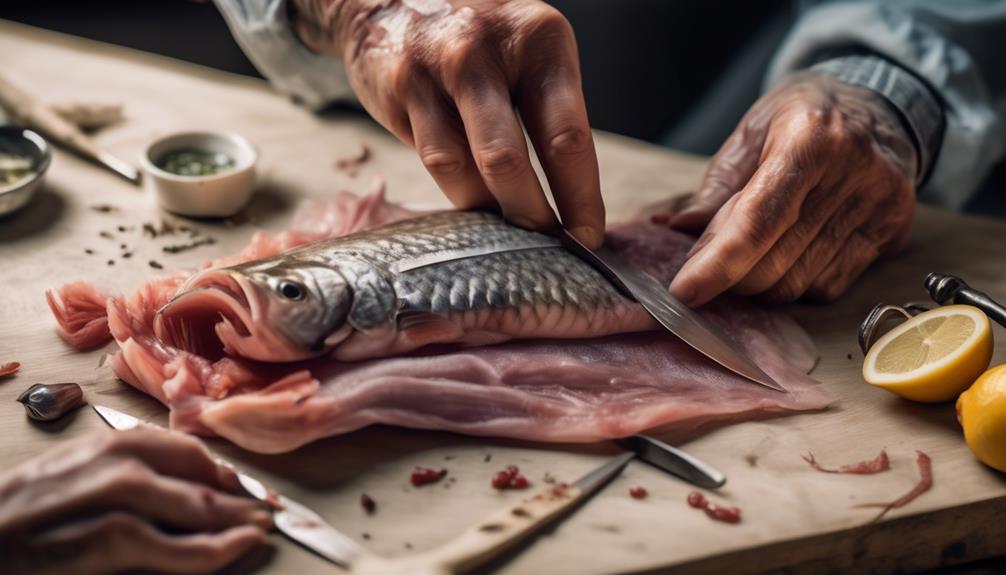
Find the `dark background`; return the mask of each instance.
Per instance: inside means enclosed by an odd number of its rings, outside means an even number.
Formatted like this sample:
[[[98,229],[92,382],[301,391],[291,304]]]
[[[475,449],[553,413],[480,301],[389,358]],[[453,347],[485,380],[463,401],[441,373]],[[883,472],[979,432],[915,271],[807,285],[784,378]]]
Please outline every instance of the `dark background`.
[[[573,24],[580,46],[586,96],[592,123],[597,128],[702,153],[713,153],[755,97],[766,63],[789,18],[790,0],[761,0],[757,2],[645,0],[555,0],[550,2],[565,13]],[[259,75],[234,41],[213,3],[184,0],[73,0],[3,0],[0,4],[0,17],[98,40],[123,45],[242,74]],[[718,123],[685,120],[698,101],[719,108],[712,115]],[[734,69],[729,86],[713,86],[729,65]],[[712,90],[731,94],[729,105],[719,102],[727,98],[705,97]]]

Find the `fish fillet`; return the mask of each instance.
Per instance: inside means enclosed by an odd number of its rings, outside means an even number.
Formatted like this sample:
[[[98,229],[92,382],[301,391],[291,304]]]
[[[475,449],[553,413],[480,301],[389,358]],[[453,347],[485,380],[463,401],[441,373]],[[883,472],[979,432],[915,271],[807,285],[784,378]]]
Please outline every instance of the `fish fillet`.
[[[165,343],[154,330],[155,314],[192,274],[179,274],[150,281],[128,297],[106,297],[104,314],[98,311],[94,290],[78,281],[46,294],[66,340],[77,348],[94,347],[110,332],[120,347],[111,364],[119,377],[171,408],[171,427],[199,434],[222,436],[250,450],[269,453],[289,451],[318,438],[347,432],[376,423],[543,441],[589,442],[658,429],[668,438],[689,436],[716,423],[725,423],[825,408],[831,400],[807,374],[816,361],[816,349],[806,333],[782,311],[760,309],[739,298],[723,296],[700,310],[790,393],[784,394],[754,385],[716,365],[671,334],[657,331],[583,339],[523,340],[484,347],[428,346],[399,357],[348,362],[325,358],[283,363],[263,363],[232,355],[205,357]],[[270,256],[312,242],[411,217],[416,213],[385,202],[381,188],[361,198],[346,192],[303,211],[294,230],[274,235],[259,232],[241,254],[208,262],[205,268],[234,265]],[[616,225],[610,231],[607,245],[666,284],[679,267],[694,239],[644,220]]]

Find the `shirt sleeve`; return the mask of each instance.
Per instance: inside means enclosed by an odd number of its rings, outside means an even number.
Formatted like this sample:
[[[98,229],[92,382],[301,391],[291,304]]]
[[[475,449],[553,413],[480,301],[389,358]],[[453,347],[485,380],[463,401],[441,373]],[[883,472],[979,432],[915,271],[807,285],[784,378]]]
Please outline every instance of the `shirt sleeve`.
[[[336,101],[356,101],[341,61],[333,55],[313,53],[296,36],[289,21],[286,0],[214,0],[238,44],[263,76],[279,91],[292,97],[314,110]]]
[[[942,107],[944,126],[929,178],[919,194],[923,199],[953,209],[961,209],[996,164],[1006,157],[1006,70],[1001,63],[1001,55],[1006,49],[1006,0],[904,0],[870,1],[820,2],[804,12],[776,55],[767,77],[767,83],[773,83],[786,74],[820,64],[828,55],[842,52],[877,55],[924,83]],[[926,137],[912,129],[914,138]]]

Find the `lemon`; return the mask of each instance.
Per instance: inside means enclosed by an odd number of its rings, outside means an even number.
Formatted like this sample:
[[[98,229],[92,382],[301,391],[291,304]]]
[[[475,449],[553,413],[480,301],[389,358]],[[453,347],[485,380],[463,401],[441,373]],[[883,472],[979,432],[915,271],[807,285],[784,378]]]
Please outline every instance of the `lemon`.
[[[986,371],[968,390],[961,394],[957,402],[958,419],[964,431],[965,439],[970,449],[981,462],[1001,471],[1006,471],[1006,365],[1000,365]]]
[[[885,334],[869,350],[863,363],[863,377],[869,383],[908,399],[925,402],[943,402],[951,400],[970,386],[989,365],[993,350],[992,330],[988,318],[980,309],[966,305],[951,305],[933,309],[914,317]]]

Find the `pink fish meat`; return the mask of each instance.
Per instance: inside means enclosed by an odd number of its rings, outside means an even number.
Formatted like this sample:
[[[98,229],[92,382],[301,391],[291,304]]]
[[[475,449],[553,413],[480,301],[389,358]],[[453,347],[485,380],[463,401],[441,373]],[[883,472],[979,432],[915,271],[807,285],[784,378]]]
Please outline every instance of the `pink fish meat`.
[[[404,348],[394,357],[350,361],[330,355],[263,361],[218,346],[210,354],[190,338],[156,328],[158,312],[194,274],[185,273],[152,280],[127,297],[106,297],[80,281],[46,294],[65,340],[80,349],[96,346],[112,335],[119,347],[111,365],[120,378],[160,400],[171,409],[171,427],[199,434],[221,436],[255,452],[286,452],[320,437],[344,433],[376,423],[553,442],[589,442],[656,429],[680,438],[708,425],[825,408],[831,400],[807,374],[816,361],[816,349],[806,333],[783,312],[761,309],[739,298],[722,297],[700,311],[720,327],[766,371],[790,391],[785,394],[754,385],[716,365],[672,335],[658,331],[615,333],[639,328],[638,316],[629,313],[634,324],[621,330],[607,327],[604,336],[566,339],[523,339],[479,347],[460,347],[456,343]],[[388,203],[381,189],[361,198],[345,192],[302,212],[295,229],[275,235],[259,232],[241,254],[205,263],[205,270],[271,257],[299,246],[417,216],[412,212]],[[694,239],[641,219],[612,227],[608,245],[666,284],[680,266]]]

